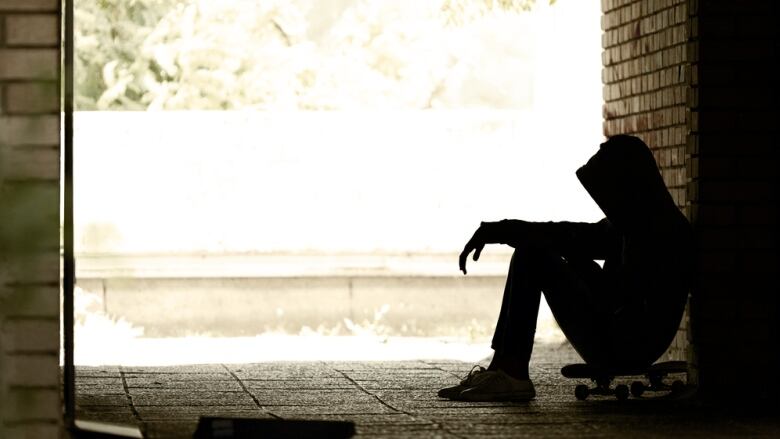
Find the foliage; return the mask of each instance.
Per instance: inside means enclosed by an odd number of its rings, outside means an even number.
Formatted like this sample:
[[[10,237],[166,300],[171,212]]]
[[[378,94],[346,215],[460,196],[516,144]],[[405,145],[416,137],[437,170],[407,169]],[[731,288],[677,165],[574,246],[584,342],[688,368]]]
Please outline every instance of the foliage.
[[[512,12],[529,11],[535,3],[535,0],[483,0],[479,1],[471,0],[443,0],[441,10],[449,24],[460,25],[496,12]],[[550,0],[550,4],[554,4],[555,0]]]
[[[76,33],[75,37],[76,49],[75,81],[76,85],[76,108],[81,109],[105,109],[109,108],[138,109],[145,108],[144,97],[146,90],[143,80],[154,73],[154,69],[147,60],[142,59],[144,42],[159,24],[162,18],[175,7],[181,7],[182,2],[174,0],[76,0],[75,7]]]
[[[460,49],[446,42],[448,34],[497,14],[518,14],[531,8],[535,0],[433,0],[424,2],[409,0],[257,0],[76,0],[76,52],[77,110],[205,109],[339,109],[372,106],[424,108],[435,106],[444,84],[449,82],[461,56]]]

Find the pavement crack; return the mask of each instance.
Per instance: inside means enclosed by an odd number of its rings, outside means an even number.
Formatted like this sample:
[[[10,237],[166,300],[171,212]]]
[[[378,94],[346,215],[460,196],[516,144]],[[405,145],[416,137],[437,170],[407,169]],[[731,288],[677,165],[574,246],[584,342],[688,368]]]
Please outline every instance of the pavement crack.
[[[397,408],[388,403],[383,400],[377,395],[371,392],[366,389],[356,381],[350,377],[343,371],[334,369],[336,372],[340,373],[343,377],[349,381],[360,390],[365,393],[373,397],[380,403],[390,409],[396,412],[406,414],[413,417],[415,416],[410,413],[405,411]]]
[[[129,388],[126,377],[126,374],[121,365],[119,369],[122,384],[124,391],[130,409],[134,419],[138,422],[139,426],[141,426],[143,421],[142,420],[140,414],[134,404],[133,399],[130,393]]]
[[[342,375],[346,379],[349,381],[360,390],[373,397],[384,406],[399,413],[405,414],[415,419],[422,419],[428,422],[437,429],[447,433],[457,438],[466,439],[465,437],[455,433],[440,423],[427,418],[411,412],[399,409],[381,399],[379,396],[366,389],[356,381],[350,377],[343,371],[337,369],[333,369]]]
[[[277,419],[283,419],[282,417],[272,412],[263,406],[260,402],[250,390],[248,389],[240,378],[224,364],[220,364],[238,383],[245,393],[253,400],[256,405],[260,410]]]

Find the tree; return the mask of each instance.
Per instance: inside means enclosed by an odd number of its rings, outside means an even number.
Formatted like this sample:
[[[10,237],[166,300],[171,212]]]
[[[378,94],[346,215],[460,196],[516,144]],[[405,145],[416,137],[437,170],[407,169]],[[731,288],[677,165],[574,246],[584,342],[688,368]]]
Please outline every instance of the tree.
[[[453,73],[464,53],[446,41],[448,36],[489,17],[502,14],[519,14],[530,9],[535,0],[339,0],[326,12],[319,0],[76,0],[76,59],[77,110],[235,109],[336,109],[358,107],[428,108],[441,103],[437,98],[453,79]]]

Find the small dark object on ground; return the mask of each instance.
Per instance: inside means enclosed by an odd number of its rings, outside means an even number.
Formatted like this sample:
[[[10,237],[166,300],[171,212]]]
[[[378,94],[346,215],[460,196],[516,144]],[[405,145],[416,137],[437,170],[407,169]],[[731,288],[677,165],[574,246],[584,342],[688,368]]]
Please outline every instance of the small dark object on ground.
[[[354,423],[346,421],[281,420],[269,419],[233,418],[211,417],[201,417],[193,439],[245,439],[262,437],[263,438],[351,438],[355,433]]]

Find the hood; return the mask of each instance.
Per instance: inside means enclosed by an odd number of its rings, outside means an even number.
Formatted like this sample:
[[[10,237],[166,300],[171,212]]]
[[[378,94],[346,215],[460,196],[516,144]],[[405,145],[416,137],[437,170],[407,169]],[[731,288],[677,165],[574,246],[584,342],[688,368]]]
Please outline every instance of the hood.
[[[600,145],[599,151],[589,159],[587,163],[575,172],[579,180],[613,225],[625,233],[640,232],[659,226],[672,226],[685,219],[675,204],[665,185],[652,153],[642,140],[633,136],[620,135],[611,137]]]

